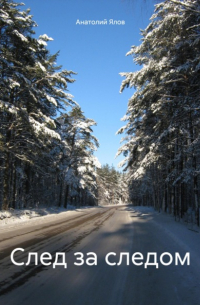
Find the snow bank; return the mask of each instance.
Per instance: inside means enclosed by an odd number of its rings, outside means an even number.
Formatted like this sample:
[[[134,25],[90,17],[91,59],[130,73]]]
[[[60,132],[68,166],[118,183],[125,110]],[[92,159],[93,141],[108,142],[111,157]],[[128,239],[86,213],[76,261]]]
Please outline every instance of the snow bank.
[[[0,211],[0,227],[3,227],[7,225],[17,224],[19,223],[31,221],[29,220],[32,219],[44,216],[57,215],[62,213],[62,214],[67,212],[76,210],[78,209],[74,206],[68,205],[67,209],[63,208],[53,207],[45,208],[41,208],[19,209],[13,210],[15,209],[10,209],[6,211]],[[87,207],[82,207],[85,208]]]

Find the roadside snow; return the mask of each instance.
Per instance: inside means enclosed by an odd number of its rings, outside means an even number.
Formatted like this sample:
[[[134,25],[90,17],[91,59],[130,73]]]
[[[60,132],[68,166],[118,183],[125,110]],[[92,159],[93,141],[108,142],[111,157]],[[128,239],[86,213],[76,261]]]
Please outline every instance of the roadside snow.
[[[55,207],[43,208],[18,209],[14,210],[15,209],[10,209],[6,211],[0,211],[0,229],[2,230],[6,230],[14,227],[28,224],[32,223],[50,220],[49,218],[54,218],[58,216],[58,215],[61,217],[65,216],[64,217],[71,215],[76,211],[83,211],[88,208],[95,208],[93,207],[85,207],[77,208],[74,206],[68,205],[67,209]]]
[[[200,227],[199,227],[195,224],[193,222],[189,221],[191,219],[186,217],[182,219],[175,219],[175,217],[171,214],[166,213],[161,211],[162,212],[155,211],[153,207],[139,206],[132,206],[133,210],[139,214],[137,215],[143,216],[148,214],[149,215],[157,215],[158,217],[159,218],[155,220],[158,221],[159,219],[159,222],[161,225],[165,223],[168,224],[170,223],[170,227],[171,227],[174,221],[175,225],[180,223],[180,227],[187,227],[187,229],[193,231],[197,233],[200,233]]]
[[[195,263],[198,268],[200,267],[199,252],[200,254],[200,229],[197,225],[187,222],[183,220],[175,220],[173,216],[169,214],[162,212],[155,211],[152,207],[137,207],[139,206],[131,208],[133,211],[139,218],[148,219],[148,221],[152,222],[155,227],[156,232],[162,236],[168,236],[179,246],[187,252],[189,252],[191,256],[191,260]]]

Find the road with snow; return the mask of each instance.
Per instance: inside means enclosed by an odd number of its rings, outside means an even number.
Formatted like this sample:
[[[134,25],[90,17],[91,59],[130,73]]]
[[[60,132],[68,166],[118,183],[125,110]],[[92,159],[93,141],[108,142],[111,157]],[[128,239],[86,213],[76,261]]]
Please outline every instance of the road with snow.
[[[100,207],[78,210],[71,213],[65,213],[52,217],[43,218],[3,230],[0,235],[0,304],[13,305],[135,305],[200,305],[200,240],[199,233],[183,224],[175,222],[171,216],[160,214],[148,208],[136,208],[129,206],[114,206],[112,207]],[[130,265],[127,265],[125,258],[120,266],[109,266],[105,261],[105,256],[110,252],[114,252],[117,256],[110,256],[110,262],[118,262],[120,253],[125,252],[131,255],[138,251],[146,257],[148,252],[156,252],[159,258],[162,253],[169,252],[174,257],[175,252],[179,252],[182,258],[186,252],[190,252],[191,260],[190,265],[176,266],[174,262],[168,266],[160,264],[158,269],[154,266],[136,266],[130,260]],[[52,265],[48,266],[31,264],[27,266],[16,266],[12,264],[10,257],[12,250],[20,247],[26,251],[16,254],[15,259],[19,262],[27,262],[28,252],[37,252],[39,256],[44,252],[50,252],[54,260],[57,251],[66,253],[67,270],[62,266],[58,266],[54,269]],[[88,252],[93,252],[97,254],[97,266],[91,266],[85,265],[79,266],[74,265],[76,252],[83,252],[85,259]]]

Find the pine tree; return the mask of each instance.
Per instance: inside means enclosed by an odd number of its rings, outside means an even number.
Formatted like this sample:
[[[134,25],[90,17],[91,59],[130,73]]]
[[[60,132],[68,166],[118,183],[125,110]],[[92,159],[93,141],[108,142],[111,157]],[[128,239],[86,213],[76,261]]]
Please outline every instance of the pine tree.
[[[92,135],[92,126],[96,125],[95,121],[91,119],[87,119],[84,115],[79,105],[77,105],[68,113],[64,114],[58,118],[61,128],[61,138],[65,147],[65,151],[63,151],[63,160],[65,163],[65,169],[62,173],[63,176],[61,180],[65,181],[64,185],[65,193],[65,207],[67,206],[67,202],[70,198],[71,203],[75,203],[84,205],[88,196],[95,198],[96,188],[96,168],[100,168],[100,163],[93,154],[99,145],[98,141],[94,135]]]
[[[129,198],[128,191],[127,175],[119,172],[112,166],[110,166],[107,164],[102,166],[102,168],[98,169],[97,170],[97,176],[98,196],[98,200],[99,204],[104,205],[115,204],[124,203],[128,203]]]
[[[3,208],[7,208],[15,199],[16,195],[16,179],[19,172],[23,180],[21,187],[26,188],[31,171],[39,172],[44,174],[50,166],[52,160],[49,154],[53,139],[60,141],[60,136],[56,129],[54,118],[58,110],[65,110],[67,105],[73,105],[72,96],[66,93],[67,83],[75,81],[69,77],[74,73],[71,71],[62,70],[54,64],[58,54],[51,56],[47,48],[47,41],[53,40],[46,35],[42,35],[37,39],[33,37],[34,32],[32,28],[36,25],[29,14],[29,10],[22,11],[18,8],[19,4],[7,0],[3,0],[0,5],[0,65],[1,69],[0,94],[0,115],[1,119],[0,130],[0,147],[3,183]],[[19,193],[26,193],[26,191],[22,191]]]
[[[198,131],[199,99],[198,95],[199,79],[199,6],[198,1],[179,1],[169,0],[157,5],[155,12],[148,27],[142,32],[143,42],[139,47],[132,47],[128,55],[133,54],[136,63],[142,66],[140,71],[133,73],[120,73],[126,78],[122,83],[121,92],[126,87],[135,87],[136,91],[129,101],[127,114],[125,118],[129,123],[118,132],[126,131],[127,135],[125,139],[126,143],[118,152],[127,155],[125,163],[130,172],[130,179],[133,185],[138,185],[143,192],[139,192],[142,200],[150,195],[155,207],[171,211],[176,216],[182,217],[188,206],[185,201],[186,194],[192,193],[191,200],[196,212],[196,222],[199,223],[198,210],[198,194],[199,150],[199,135]],[[146,191],[141,187],[145,183]],[[193,192],[192,187],[191,180],[193,180]]]

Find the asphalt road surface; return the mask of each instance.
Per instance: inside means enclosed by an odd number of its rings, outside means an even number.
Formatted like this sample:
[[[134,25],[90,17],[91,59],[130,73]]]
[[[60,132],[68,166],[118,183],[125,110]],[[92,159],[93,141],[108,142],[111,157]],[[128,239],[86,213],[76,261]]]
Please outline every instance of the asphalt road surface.
[[[41,222],[17,228],[0,233],[0,305],[141,305],[200,305],[200,272],[199,233],[188,230],[184,225],[176,223],[171,217],[152,212],[140,212],[129,206],[117,206],[115,207],[100,207],[82,210],[67,217],[59,216],[47,222]],[[130,265],[127,265],[125,258],[120,266],[109,266],[105,261],[105,256],[110,252],[114,252],[117,256],[110,256],[110,262],[118,262],[120,253],[124,252],[129,253],[131,257],[134,252],[141,252],[146,257],[148,252],[156,252],[159,258],[163,252],[170,252],[174,258],[175,252],[179,252],[182,258],[188,250],[191,255],[191,265],[175,266],[174,262],[168,266],[160,264],[158,269],[154,266],[136,266],[130,261]],[[51,266],[35,265],[33,261],[29,266],[16,266],[11,262],[10,255],[14,248],[23,248],[25,252],[18,252],[14,258],[19,262],[27,262],[28,252],[37,252],[39,256],[44,252],[50,252],[54,260],[56,252],[66,252],[67,269],[57,265],[55,269]],[[87,252],[93,252],[97,254],[97,265],[89,266],[85,264],[81,266],[74,265],[76,252],[82,252],[87,259]]]

